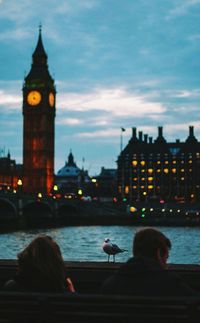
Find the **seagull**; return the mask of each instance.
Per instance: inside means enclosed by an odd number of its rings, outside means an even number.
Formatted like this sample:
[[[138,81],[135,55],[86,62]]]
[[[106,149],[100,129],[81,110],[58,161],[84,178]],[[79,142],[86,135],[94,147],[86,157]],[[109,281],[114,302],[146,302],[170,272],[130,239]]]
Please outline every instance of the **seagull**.
[[[113,244],[111,243],[109,238],[107,238],[104,240],[103,247],[102,245],[103,250],[107,255],[108,253],[108,263],[110,259],[110,255],[113,255],[113,262],[115,262],[115,255],[119,253],[121,253],[125,251],[127,251],[127,250],[119,248],[116,244]]]

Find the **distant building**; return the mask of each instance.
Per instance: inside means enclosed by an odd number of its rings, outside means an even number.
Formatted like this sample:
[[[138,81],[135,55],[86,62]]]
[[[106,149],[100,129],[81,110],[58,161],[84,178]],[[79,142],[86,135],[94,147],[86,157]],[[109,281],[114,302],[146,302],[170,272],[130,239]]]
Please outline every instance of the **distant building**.
[[[113,197],[115,197],[117,193],[117,169],[109,169],[102,167],[101,170],[100,174],[96,177],[97,182],[96,183],[96,190],[98,193],[98,197],[105,198],[109,198],[113,199]]]
[[[68,159],[63,167],[59,170],[58,171],[55,177],[55,182],[58,187],[58,189],[59,193],[64,194],[72,194],[78,195],[76,194],[85,195],[87,194],[87,187],[88,185],[91,181],[87,171],[78,167],[75,162],[74,159],[72,152],[70,152],[69,156],[68,154]]]
[[[189,128],[189,134],[187,138],[184,142],[177,140],[174,142],[167,142],[163,135],[163,128],[158,126],[158,137],[154,140],[146,134],[145,135],[140,131],[137,137],[136,128],[132,128],[132,136],[127,145],[118,157],[118,169],[117,173],[118,179],[118,194],[121,199],[125,199],[129,201],[143,201],[156,200],[184,202],[191,202],[200,201],[200,143],[194,135],[194,129],[192,125]]]
[[[6,156],[1,156],[0,159],[0,190],[4,190],[7,191],[17,189],[18,185],[18,180],[22,180],[22,165],[20,164],[16,164],[16,161],[13,159],[11,159],[11,156],[9,152],[8,153]]]

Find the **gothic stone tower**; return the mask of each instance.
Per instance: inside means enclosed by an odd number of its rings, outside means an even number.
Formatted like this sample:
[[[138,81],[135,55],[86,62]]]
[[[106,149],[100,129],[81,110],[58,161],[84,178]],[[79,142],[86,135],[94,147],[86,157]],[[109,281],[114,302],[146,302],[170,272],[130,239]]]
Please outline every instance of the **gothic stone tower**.
[[[43,46],[41,31],[41,27],[40,26],[38,41],[32,56],[32,65],[30,71],[24,80],[23,91],[23,191],[29,193],[40,193],[49,194],[52,188],[54,180],[54,151],[55,105],[55,98],[56,92],[53,78],[51,76],[48,70],[47,55]]]

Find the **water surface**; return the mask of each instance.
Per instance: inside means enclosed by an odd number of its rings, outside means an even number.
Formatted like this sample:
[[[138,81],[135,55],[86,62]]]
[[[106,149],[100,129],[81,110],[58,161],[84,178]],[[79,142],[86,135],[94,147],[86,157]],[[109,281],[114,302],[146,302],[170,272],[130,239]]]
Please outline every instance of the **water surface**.
[[[105,238],[108,237],[122,248],[129,250],[116,256],[116,261],[121,262],[125,262],[132,254],[132,242],[135,232],[143,227],[113,226],[77,226],[73,227],[54,228],[42,230],[32,230],[3,233],[0,234],[0,259],[16,259],[18,251],[19,252],[34,238],[39,234],[42,233],[51,235],[57,242],[60,245],[63,256],[65,260],[76,261],[97,261],[101,262],[107,260],[107,255],[102,250],[102,244]],[[196,227],[160,227],[159,229],[169,237],[172,243],[172,248],[169,259],[169,263],[186,264],[200,264],[200,228]]]

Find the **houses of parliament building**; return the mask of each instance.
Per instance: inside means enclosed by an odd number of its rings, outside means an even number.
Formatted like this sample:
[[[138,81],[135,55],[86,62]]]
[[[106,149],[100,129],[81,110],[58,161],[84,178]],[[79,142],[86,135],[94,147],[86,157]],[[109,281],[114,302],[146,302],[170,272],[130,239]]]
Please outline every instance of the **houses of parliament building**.
[[[132,136],[128,143],[119,156],[117,161],[118,167],[118,193],[121,198],[130,201],[147,201],[156,199],[164,203],[165,201],[186,202],[193,202],[200,201],[200,143],[195,136],[193,126],[189,126],[189,135],[183,143],[178,139],[174,142],[167,142],[163,135],[163,128],[158,126],[158,135],[155,140],[139,131],[138,136],[136,128],[132,128]]]

